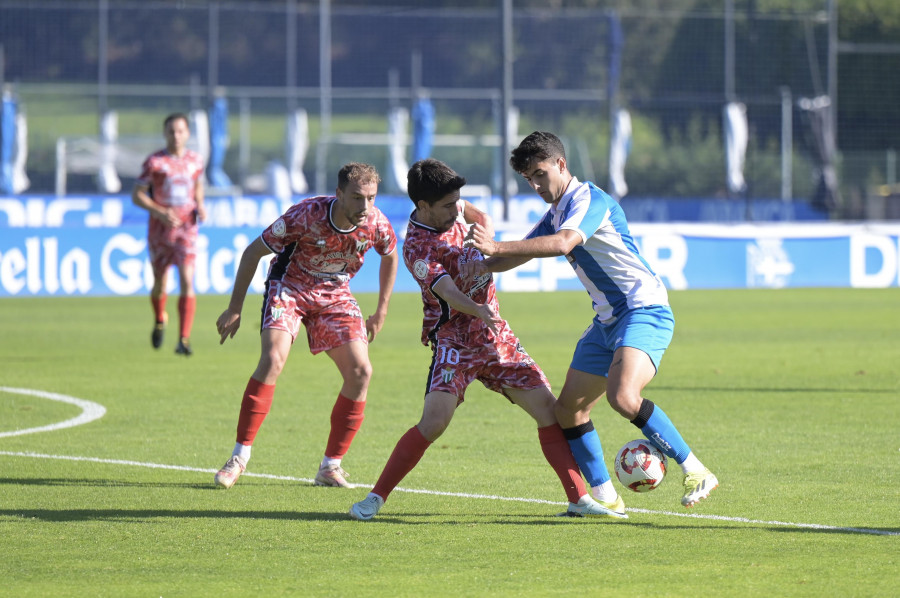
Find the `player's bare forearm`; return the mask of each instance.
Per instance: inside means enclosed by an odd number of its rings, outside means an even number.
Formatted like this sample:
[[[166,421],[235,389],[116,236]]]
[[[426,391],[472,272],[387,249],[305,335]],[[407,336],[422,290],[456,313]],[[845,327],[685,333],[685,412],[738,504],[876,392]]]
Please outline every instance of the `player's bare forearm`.
[[[381,262],[379,272],[379,298],[376,313],[382,313],[382,320],[386,316],[397,273],[399,261],[398,251],[395,249],[392,253],[381,257]]]
[[[206,220],[205,195],[202,180],[198,180],[195,185],[195,200],[197,207],[197,214],[198,222],[203,222]]]
[[[228,309],[240,315],[246,295],[248,289],[254,275],[260,259],[267,254],[271,252],[262,240],[261,237],[257,237],[243,252],[235,277],[234,285],[229,303]]]
[[[482,262],[486,271],[493,272],[504,272],[515,268],[529,261],[532,258],[524,257],[503,257],[493,256],[486,259]]]
[[[479,225],[475,223],[468,233],[465,243],[470,246],[475,247],[485,255],[506,258],[525,258],[525,260],[533,258],[554,257],[568,254],[576,246],[582,242],[581,236],[573,230],[565,229],[554,234],[514,241],[499,242],[494,240],[489,232]]]
[[[502,321],[498,314],[492,311],[488,305],[477,303],[459,289],[453,281],[451,277],[445,276],[433,287],[433,291],[446,301],[449,306],[456,311],[477,317],[483,320],[490,330],[496,334]]]
[[[380,331],[386,318],[389,305],[396,276],[399,260],[398,253],[396,250],[389,254],[381,257],[381,262],[379,272],[379,292],[378,303],[374,313],[366,320],[366,325],[368,340],[371,344]]]
[[[177,226],[180,222],[177,216],[169,209],[155,202],[148,194],[149,187],[141,185],[136,185],[133,190],[132,195],[132,200],[133,204],[149,212],[151,218],[155,218],[170,227]]]

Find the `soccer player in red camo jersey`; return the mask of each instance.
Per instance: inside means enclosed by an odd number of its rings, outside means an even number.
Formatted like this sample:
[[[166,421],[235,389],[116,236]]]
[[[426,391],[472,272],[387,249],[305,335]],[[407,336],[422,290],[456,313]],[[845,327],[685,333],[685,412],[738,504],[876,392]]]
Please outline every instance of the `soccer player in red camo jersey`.
[[[133,203],[149,212],[148,245],[154,280],[150,297],[156,321],[151,336],[152,346],[157,349],[161,346],[168,317],[166,310],[166,286],[169,266],[175,265],[179,271],[180,293],[178,308],[180,324],[180,338],[175,353],[189,356],[193,353],[189,341],[194,317],[196,301],[193,280],[198,223],[205,220],[204,195],[202,176],[204,165],[200,155],[186,148],[190,133],[187,115],[180,113],[168,115],[164,122],[165,149],[150,155],[145,161],[132,193]]]
[[[459,268],[469,261],[482,259],[480,252],[462,246],[468,227],[457,219],[461,212],[467,223],[478,222],[490,229],[489,217],[461,199],[459,191],[466,181],[445,164],[432,158],[414,163],[408,174],[408,193],[416,208],[410,218],[403,250],[405,264],[421,287],[424,310],[422,343],[431,346],[433,355],[427,377],[423,412],[420,420],[401,437],[373,489],[364,500],[350,506],[350,517],[359,520],[370,520],[378,513],[391,492],[415,466],[428,448],[447,428],[457,407],[463,403],[466,388],[476,380],[527,412],[537,423],[539,440],[543,453],[562,483],[569,501],[567,514],[575,516],[624,517],[604,508],[590,497],[554,412],[556,400],[542,371],[527,354],[508,325],[500,316],[492,274],[463,279]]]
[[[237,428],[237,439],[232,455],[215,477],[216,485],[229,489],[245,470],[257,432],[270,409],[277,379],[303,322],[312,354],[325,352],[335,363],[344,381],[331,414],[331,428],[324,455],[314,481],[319,486],[349,486],[341,463],[362,423],[372,368],[368,354],[368,343],[373,341],[384,324],[399,261],[396,236],[386,216],[374,205],[380,178],[374,166],[350,162],[339,171],[336,195],[309,198],[292,206],[247,247],[240,260],[229,305],[216,322],[222,343],[238,331],[245,295],[261,258],[275,252],[269,268],[263,301],[260,360],[244,391]],[[365,320],[348,284],[363,264],[366,251],[373,248],[381,256],[378,303],[374,313]]]

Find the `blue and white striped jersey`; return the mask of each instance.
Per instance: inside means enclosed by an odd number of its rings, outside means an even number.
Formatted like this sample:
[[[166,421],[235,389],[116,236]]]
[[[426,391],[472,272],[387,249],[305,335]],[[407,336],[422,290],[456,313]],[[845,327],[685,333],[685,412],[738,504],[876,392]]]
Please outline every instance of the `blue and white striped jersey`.
[[[612,197],[590,182],[580,183],[574,176],[561,200],[548,211],[529,233],[526,238],[551,235],[563,229],[574,230],[580,234],[583,241],[566,256],[593,301],[593,308],[603,324],[613,323],[625,310],[653,305],[668,305],[667,291],[663,283],[640,254],[629,231],[625,215],[619,204]]]

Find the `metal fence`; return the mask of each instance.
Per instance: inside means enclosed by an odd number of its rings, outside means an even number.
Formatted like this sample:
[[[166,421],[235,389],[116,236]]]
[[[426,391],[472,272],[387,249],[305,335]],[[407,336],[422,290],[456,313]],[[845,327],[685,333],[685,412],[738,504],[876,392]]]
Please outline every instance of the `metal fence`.
[[[298,107],[308,112],[310,152],[302,167],[316,191],[332,187],[332,173],[347,160],[365,160],[385,167],[390,160],[387,116],[393,107],[411,108],[416,97],[429,96],[437,112],[434,156],[449,162],[473,182],[500,191],[506,155],[500,149],[504,64],[501,3],[494,9],[391,8],[288,0],[281,2],[74,0],[68,2],[0,0],[0,80],[27,116],[30,193],[53,189],[58,140],[99,136],[101,114],[116,111],[120,144],[136,147],[162,143],[161,122],[167,112],[207,109],[218,94],[227,98],[230,143],[223,166],[235,182],[252,191],[269,163],[285,159],[285,121]],[[565,138],[575,174],[606,186],[610,176],[611,116],[616,108],[628,108],[633,126],[625,172],[631,197],[749,197],[805,200],[815,196],[822,168],[821,145],[799,100],[826,96],[836,101],[833,61],[836,49],[826,0],[798,1],[790,13],[755,14],[726,0],[721,11],[521,9],[512,12],[512,103],[518,110],[518,136],[536,129],[553,130]],[[729,101],[746,106],[747,140],[743,163],[744,189],[729,188],[723,109]],[[871,150],[850,161],[864,161],[845,177],[841,153],[833,156],[844,193],[892,183],[888,155]],[[69,190],[96,188],[94,175],[70,176]]]

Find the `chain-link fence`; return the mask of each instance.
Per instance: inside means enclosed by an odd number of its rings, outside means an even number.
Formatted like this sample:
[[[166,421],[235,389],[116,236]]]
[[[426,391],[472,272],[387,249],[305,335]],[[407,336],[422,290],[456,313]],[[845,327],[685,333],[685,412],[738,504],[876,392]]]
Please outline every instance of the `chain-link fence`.
[[[302,166],[313,187],[332,184],[331,175],[344,161],[365,160],[384,167],[389,162],[388,115],[393,107],[411,108],[416,97],[430,97],[436,116],[433,156],[450,163],[473,183],[498,188],[505,155],[498,146],[503,70],[501,9],[396,8],[296,1],[262,2],[72,0],[68,2],[0,0],[0,76],[27,116],[30,192],[53,190],[59,139],[97,137],[102,113],[113,111],[118,115],[118,142],[137,147],[162,143],[161,121],[168,112],[207,109],[218,94],[227,98],[229,142],[223,167],[235,182],[253,191],[268,163],[284,160],[286,116],[299,107],[309,115],[309,152]],[[829,33],[829,0],[796,1],[789,12],[756,13],[744,2],[705,12],[668,9],[514,9],[512,103],[518,110],[517,136],[539,129],[556,131],[566,140],[573,172],[606,187],[610,177],[611,115],[620,108],[628,110],[631,124],[630,149],[623,171],[631,197],[741,197],[828,201],[817,186],[830,159],[841,183],[839,198],[868,193],[871,188],[894,183],[884,139],[874,148],[853,136],[853,154],[828,151],[802,102],[831,96],[837,88],[828,57],[837,50]],[[745,122],[730,122],[722,116],[729,102],[744,106]],[[69,189],[96,188],[93,175],[69,176]],[[741,140],[741,125],[746,142],[731,156],[725,138]],[[855,101],[854,90],[841,87],[838,105]],[[738,166],[744,186],[728,178]],[[891,102],[889,91],[869,101]],[[850,203],[832,206],[837,214]],[[838,143],[847,141],[841,128]]]

